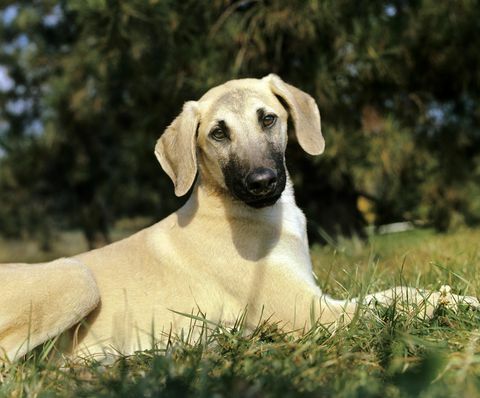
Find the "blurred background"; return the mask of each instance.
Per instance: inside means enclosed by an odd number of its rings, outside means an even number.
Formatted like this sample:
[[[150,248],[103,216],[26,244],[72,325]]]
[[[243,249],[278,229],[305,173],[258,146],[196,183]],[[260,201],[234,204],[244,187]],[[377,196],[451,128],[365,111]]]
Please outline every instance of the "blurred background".
[[[152,223],[179,207],[185,199],[175,198],[171,181],[162,171],[153,154],[155,141],[180,110],[184,101],[198,98],[209,88],[232,78],[261,77],[272,72],[314,96],[319,105],[327,147],[323,157],[308,157],[293,141],[289,146],[287,160],[296,188],[297,201],[308,217],[311,242],[320,242],[340,236],[365,236],[365,227],[405,221],[443,231],[480,222],[480,1],[463,0],[329,1],[245,0],[241,1],[155,0],[46,0],[42,1],[2,1],[0,21],[0,261],[45,259],[102,245]]]

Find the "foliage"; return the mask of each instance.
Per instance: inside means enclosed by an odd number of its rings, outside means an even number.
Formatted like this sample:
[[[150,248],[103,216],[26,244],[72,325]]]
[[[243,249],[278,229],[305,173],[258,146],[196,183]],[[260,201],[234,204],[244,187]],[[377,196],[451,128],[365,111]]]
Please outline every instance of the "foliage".
[[[12,1],[2,14],[0,60],[14,84],[0,92],[0,230],[5,234],[39,233],[41,237],[54,227],[80,226],[93,247],[97,240],[109,240],[109,228],[118,217],[141,215],[157,218],[178,207],[168,180],[160,171],[151,153],[156,139],[176,114],[185,100],[197,98],[210,87],[232,78],[249,76],[258,77],[274,72],[313,95],[321,108],[327,153],[318,159],[307,158],[295,144],[290,145],[288,158],[299,202],[312,222],[311,231],[344,234],[361,233],[365,222],[357,204],[360,198],[369,200],[376,224],[409,219],[433,224],[439,230],[479,220],[480,141],[479,122],[480,54],[476,31],[480,10],[477,1],[463,0],[454,2],[416,1],[311,1],[262,0],[201,2],[197,1],[113,0],[71,1],[53,0],[41,2]],[[6,20],[7,11],[15,16]]]

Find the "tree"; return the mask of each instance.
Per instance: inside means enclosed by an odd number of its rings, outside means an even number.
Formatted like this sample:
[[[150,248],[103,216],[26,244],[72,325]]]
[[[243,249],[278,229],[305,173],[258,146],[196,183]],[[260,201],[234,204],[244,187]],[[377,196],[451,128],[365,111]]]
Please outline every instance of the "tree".
[[[109,240],[109,228],[116,219],[140,214],[159,218],[180,205],[173,196],[170,182],[159,170],[152,153],[155,140],[176,115],[184,101],[194,99],[213,86],[235,77],[260,77],[272,72],[312,94],[319,104],[327,143],[327,153],[318,159],[305,156],[295,144],[289,146],[289,161],[299,203],[313,222],[310,231],[331,234],[361,234],[365,223],[357,204],[361,197],[370,200],[378,224],[406,219],[431,222],[441,231],[457,221],[475,223],[479,218],[478,191],[480,175],[479,138],[479,48],[475,33],[480,10],[477,3],[465,0],[456,2],[373,1],[369,2],[325,1],[290,2],[285,0],[200,2],[191,0],[181,2],[133,0],[49,1],[38,3],[11,2],[15,16],[1,26],[0,64],[7,68],[13,87],[0,93],[0,145],[2,149],[0,187],[2,231],[47,231],[54,227],[81,227],[92,247]],[[18,201],[38,204],[35,217],[16,206]],[[54,220],[44,225],[41,220]]]

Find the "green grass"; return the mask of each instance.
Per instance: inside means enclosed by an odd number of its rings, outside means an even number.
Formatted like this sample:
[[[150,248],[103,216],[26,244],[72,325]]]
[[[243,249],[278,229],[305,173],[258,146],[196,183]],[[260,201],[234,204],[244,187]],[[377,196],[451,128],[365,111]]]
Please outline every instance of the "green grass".
[[[41,251],[39,242],[32,239],[17,240],[7,239],[0,237],[0,263],[17,262],[38,262],[49,261],[61,257],[74,255],[88,250],[88,245],[83,234],[79,231],[70,231],[55,234],[52,244],[52,249],[47,252]],[[127,237],[151,224],[149,219],[139,217],[137,218],[127,219],[119,221],[111,233],[111,239],[114,241]]]
[[[209,326],[201,343],[194,344],[177,339],[164,349],[147,351],[118,361],[108,366],[97,363],[59,365],[56,360],[45,355],[52,345],[39,348],[24,361],[4,367],[0,372],[0,396],[39,396],[44,397],[63,396],[127,397],[148,396],[177,397],[414,397],[480,397],[480,315],[470,311],[456,313],[444,311],[428,322],[398,312],[393,308],[381,308],[377,317],[362,318],[331,335],[319,327],[300,337],[283,333],[273,325],[263,324],[251,335],[242,335],[242,326],[232,330]],[[445,283],[451,285],[455,292],[475,295],[480,293],[480,285],[476,270],[480,265],[480,230],[464,230],[445,235],[437,235],[427,229],[374,237],[366,244],[355,240],[345,240],[328,247],[312,247],[312,254],[315,272],[322,288],[336,297],[347,297],[366,290],[377,291],[400,283],[434,289]],[[60,238],[55,253],[68,254],[79,247],[64,246],[63,242],[75,241],[73,236]],[[6,252],[0,242],[0,254]]]

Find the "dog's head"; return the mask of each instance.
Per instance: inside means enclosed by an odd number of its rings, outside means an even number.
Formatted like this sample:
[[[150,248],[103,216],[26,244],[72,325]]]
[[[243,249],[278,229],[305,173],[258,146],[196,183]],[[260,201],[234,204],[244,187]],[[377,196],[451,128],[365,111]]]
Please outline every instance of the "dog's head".
[[[287,142],[287,122],[290,117],[296,136],[302,148],[308,153],[314,155],[322,153],[324,149],[324,140],[321,133],[320,116],[316,103],[308,94],[282,81],[278,76],[272,74],[260,79],[249,79],[233,80],[209,90],[199,101],[190,101],[185,104],[181,113],[166,130],[157,142],[155,153],[162,167],[174,183],[176,196],[181,196],[188,192],[194,181],[198,170],[203,183],[216,190],[227,190],[234,197],[252,207],[259,208],[274,204],[282,194],[286,183],[286,174],[284,154]]]

